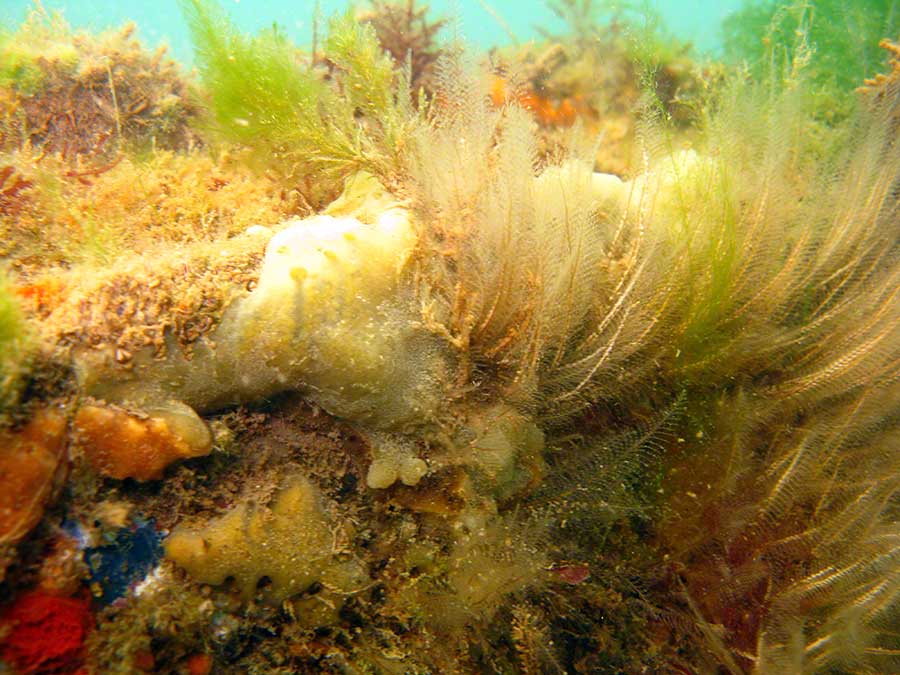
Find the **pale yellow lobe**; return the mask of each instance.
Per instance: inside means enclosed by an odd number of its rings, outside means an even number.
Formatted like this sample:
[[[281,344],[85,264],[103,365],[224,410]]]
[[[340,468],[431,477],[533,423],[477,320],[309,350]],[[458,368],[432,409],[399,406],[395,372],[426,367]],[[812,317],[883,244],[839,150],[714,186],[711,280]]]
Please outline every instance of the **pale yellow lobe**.
[[[317,488],[306,477],[294,477],[279,493],[269,507],[254,504],[249,500],[245,500],[220,517],[210,521],[203,527],[178,526],[166,541],[166,556],[188,572],[197,582],[219,585],[231,579],[245,600],[253,597],[261,580],[266,577],[271,583],[264,592],[270,600],[278,602],[301,592],[317,581],[330,588],[347,594],[362,584],[363,568],[358,562],[342,557],[336,547],[348,534],[326,514]]]

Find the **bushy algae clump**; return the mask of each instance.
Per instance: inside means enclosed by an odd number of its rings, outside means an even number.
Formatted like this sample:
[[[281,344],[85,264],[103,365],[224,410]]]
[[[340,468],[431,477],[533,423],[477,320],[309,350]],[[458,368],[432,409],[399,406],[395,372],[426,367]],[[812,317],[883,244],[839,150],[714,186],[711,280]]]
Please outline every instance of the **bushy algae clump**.
[[[414,0],[372,0],[371,6],[361,11],[357,19],[372,26],[381,47],[390,54],[398,68],[409,68],[410,86],[414,92],[423,91],[429,95],[434,92],[436,85],[437,66],[443,49],[437,38],[447,23],[447,18],[430,19],[428,5],[420,5]]]
[[[385,177],[396,171],[398,157],[410,120],[411,101],[408,96],[394,96],[395,80],[404,77],[381,47],[372,26],[357,21],[351,12],[331,19],[321,55],[305,56],[276,27],[253,38],[240,33],[216,4],[207,0],[185,0],[183,4],[197,48],[198,65],[209,96],[210,123],[220,137],[251,147],[259,165],[276,172],[288,184],[300,189],[317,206],[334,197],[342,179],[357,169]]]
[[[56,299],[30,307],[56,357],[71,363],[79,400],[71,400],[74,471],[67,507],[101,522],[90,502],[101,473],[124,500],[147,510],[169,530],[165,559],[121,605],[107,609],[90,648],[111,672],[184,667],[196,656],[211,656],[225,672],[718,672],[801,675],[850,669],[886,672],[897,668],[898,555],[900,324],[900,252],[896,74],[873,79],[864,93],[843,92],[854,114],[841,124],[817,121],[820,136],[810,137],[809,93],[818,85],[802,59],[791,60],[790,79],[733,77],[703,107],[697,136],[687,149],[663,116],[645,114],[638,125],[639,169],[625,179],[595,170],[594,142],[572,128],[555,153],[542,153],[533,115],[514,97],[492,98],[492,75],[455,47],[441,56],[432,98],[419,97],[378,46],[375,33],[345,15],[332,22],[321,62],[303,55],[274,29],[253,39],[239,34],[212,2],[185,3],[196,36],[214,135],[247,145],[283,184],[329,204],[307,217],[187,240],[175,252],[141,251],[87,277],[74,270]],[[28,441],[28,426],[11,429],[7,448]],[[189,586],[181,601],[173,584]]]
[[[152,54],[145,51],[134,36],[135,26],[131,24],[98,37],[73,31],[59,14],[47,12],[39,3],[17,31],[0,33],[0,149],[9,150],[25,145],[47,152],[59,152],[71,161],[81,158],[93,169],[108,164],[123,149],[146,151],[156,148],[184,149],[197,139],[187,123],[194,108],[189,99],[188,86],[174,61],[166,57],[164,46]]]

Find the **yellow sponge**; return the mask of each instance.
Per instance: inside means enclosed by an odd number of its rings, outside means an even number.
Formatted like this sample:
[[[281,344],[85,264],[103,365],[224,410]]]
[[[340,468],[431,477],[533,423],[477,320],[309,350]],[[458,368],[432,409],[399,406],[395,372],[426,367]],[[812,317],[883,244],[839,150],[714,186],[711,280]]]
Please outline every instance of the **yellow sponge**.
[[[322,507],[319,491],[307,478],[300,476],[293,478],[278,494],[270,507],[255,505],[249,499],[203,527],[177,527],[166,541],[166,555],[199,582],[217,585],[232,579],[244,598],[249,599],[255,595],[262,580],[266,578],[271,582],[265,592],[272,601],[279,602],[301,592],[317,581],[334,591],[349,592],[362,586],[365,576],[362,566],[355,560],[341,558],[337,549],[348,533],[332,522]]]

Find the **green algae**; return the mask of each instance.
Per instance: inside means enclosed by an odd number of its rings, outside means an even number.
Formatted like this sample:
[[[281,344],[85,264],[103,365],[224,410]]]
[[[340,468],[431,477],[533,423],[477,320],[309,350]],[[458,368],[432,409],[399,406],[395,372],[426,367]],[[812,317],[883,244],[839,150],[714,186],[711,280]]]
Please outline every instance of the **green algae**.
[[[11,410],[18,401],[23,385],[23,377],[29,369],[29,362],[34,353],[35,339],[34,331],[28,323],[13,290],[5,270],[0,269],[0,416]]]
[[[742,8],[727,18],[723,25],[726,57],[733,61],[746,61],[755,77],[762,78],[773,72],[776,77],[790,80],[792,70],[798,61],[808,61],[809,80],[813,86],[814,95],[811,105],[817,116],[837,121],[848,116],[852,108],[852,98],[843,95],[880,70],[885,61],[884,54],[879,48],[880,39],[895,37],[900,31],[900,7],[896,0],[869,0],[849,3],[835,0],[747,0]]]
[[[357,22],[350,12],[331,19],[323,54],[304,55],[276,26],[253,37],[243,35],[232,25],[220,7],[210,0],[190,0],[182,3],[191,28],[202,78],[208,95],[215,132],[223,139],[253,147],[257,160],[269,170],[275,170],[286,179],[296,181],[315,173],[337,180],[360,168],[382,176],[396,167],[402,133],[411,112],[405,79],[396,75],[392,59],[382,51],[373,27]],[[333,82],[327,82],[321,64],[329,63]]]

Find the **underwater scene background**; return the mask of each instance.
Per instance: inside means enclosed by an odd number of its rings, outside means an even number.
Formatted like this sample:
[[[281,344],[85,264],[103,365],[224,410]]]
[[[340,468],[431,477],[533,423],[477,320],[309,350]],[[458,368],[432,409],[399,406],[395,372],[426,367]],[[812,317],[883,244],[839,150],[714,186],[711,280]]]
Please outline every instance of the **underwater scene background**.
[[[368,0],[355,5],[207,0],[128,4],[5,1],[0,17],[0,675],[439,674],[887,675],[900,672],[900,9],[895,0],[736,0],[732,3],[612,3],[601,0],[426,4],[413,0]]]
[[[182,19],[177,0],[161,0],[157,2],[102,0],[83,2],[68,0],[50,0],[42,4],[49,10],[62,10],[73,27],[100,31],[131,21],[137,22],[143,40],[151,47],[165,41],[179,60],[190,62],[192,58],[189,33]],[[536,27],[559,28],[559,20],[543,1],[533,0],[480,3],[475,0],[440,0],[429,4],[434,15],[453,17],[466,41],[485,49],[508,41],[510,31],[520,40],[529,40],[536,36]],[[664,2],[656,1],[645,3],[609,3],[607,9],[621,5],[658,13],[667,28],[682,40],[690,41],[705,52],[721,49],[721,21],[741,6],[741,0],[677,0]],[[234,21],[242,30],[254,32],[277,23],[299,44],[308,45],[311,39],[311,27],[317,8],[323,18],[348,7],[342,0],[302,1],[281,1],[229,0],[226,5]],[[29,0],[6,0],[0,8],[0,21],[10,26],[20,22],[33,3]]]

